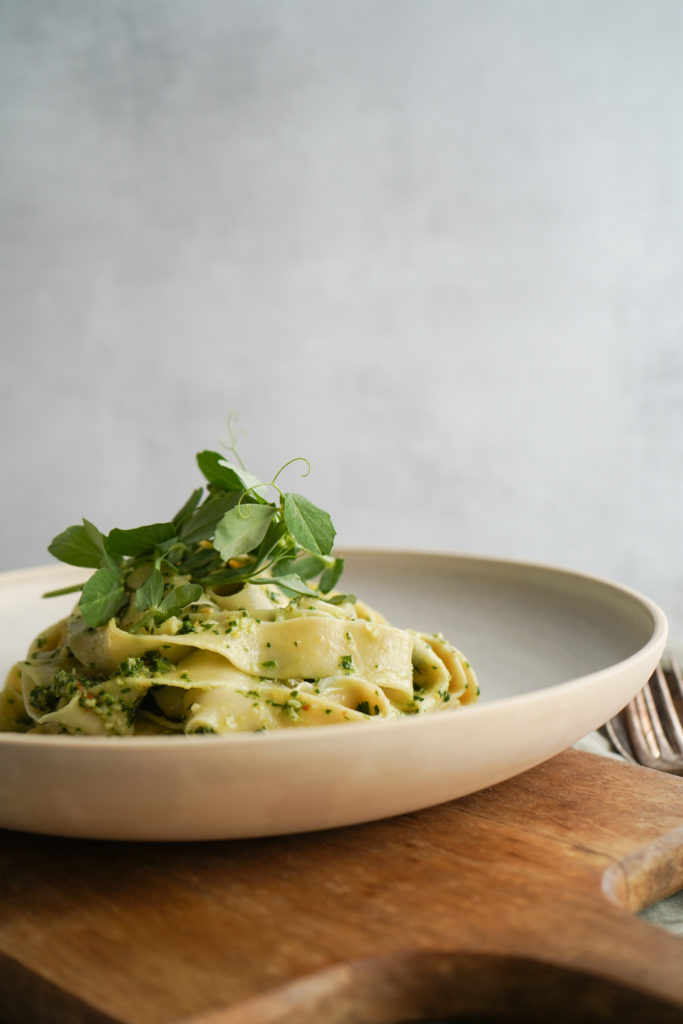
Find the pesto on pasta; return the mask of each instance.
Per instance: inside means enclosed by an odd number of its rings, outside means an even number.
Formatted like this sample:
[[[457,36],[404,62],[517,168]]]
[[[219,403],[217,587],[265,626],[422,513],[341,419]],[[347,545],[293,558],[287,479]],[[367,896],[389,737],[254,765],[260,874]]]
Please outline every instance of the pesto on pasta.
[[[61,560],[95,570],[78,589],[82,596],[70,615],[40,633],[23,660],[12,667],[0,696],[0,730],[30,733],[115,736],[256,732],[302,726],[371,722],[450,710],[477,700],[479,691],[475,674],[465,656],[440,635],[396,628],[362,601],[337,589],[344,561],[331,553],[335,532],[328,514],[300,495],[281,492],[274,480],[265,485],[215,452],[201,452],[197,461],[207,480],[206,493],[199,487],[171,521],[103,535],[87,520],[57,536],[48,549]],[[276,501],[265,500],[266,488],[276,488]]]

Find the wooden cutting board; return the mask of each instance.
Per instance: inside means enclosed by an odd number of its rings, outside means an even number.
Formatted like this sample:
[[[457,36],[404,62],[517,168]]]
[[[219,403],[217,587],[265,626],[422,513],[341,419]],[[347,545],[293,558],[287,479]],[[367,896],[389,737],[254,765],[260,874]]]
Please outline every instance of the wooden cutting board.
[[[492,1021],[683,1021],[683,940],[634,917],[632,913],[683,886],[683,781],[572,749],[515,779],[452,803],[381,822],[313,834],[246,841],[133,845],[0,832],[0,1019],[6,1024],[25,1022],[158,1024],[188,1019],[194,1024],[373,1024],[436,1019]],[[290,798],[306,800],[306,779]]]

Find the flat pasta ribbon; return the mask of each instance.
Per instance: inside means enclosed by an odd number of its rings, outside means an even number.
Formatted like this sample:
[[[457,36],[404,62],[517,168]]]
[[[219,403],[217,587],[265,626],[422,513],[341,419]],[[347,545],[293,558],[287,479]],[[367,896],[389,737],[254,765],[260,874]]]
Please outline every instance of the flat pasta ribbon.
[[[31,644],[26,660],[12,667],[0,697],[0,729],[6,731],[126,736],[155,734],[266,731],[287,727],[387,720],[459,707],[478,700],[477,678],[465,656],[440,635],[396,628],[364,603],[308,597],[287,598],[276,588],[247,584],[234,595],[221,595],[208,590],[181,614],[137,632],[132,611],[97,628],[87,627],[78,610],[46,630]]]

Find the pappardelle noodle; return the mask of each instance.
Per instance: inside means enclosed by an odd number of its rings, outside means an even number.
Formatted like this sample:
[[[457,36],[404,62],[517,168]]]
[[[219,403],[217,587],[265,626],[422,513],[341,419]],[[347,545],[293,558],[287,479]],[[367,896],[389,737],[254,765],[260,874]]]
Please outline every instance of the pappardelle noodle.
[[[268,731],[288,727],[377,721],[456,708],[478,700],[476,675],[465,657],[441,635],[396,628],[363,602],[336,589],[344,561],[331,554],[335,534],[329,515],[300,495],[281,492],[274,480],[266,486],[216,452],[202,452],[196,457],[209,487],[199,488],[171,521],[103,535],[87,520],[57,536],[48,549],[63,561],[96,570],[84,583],[69,589],[82,591],[73,613],[43,631],[33,642],[25,659],[12,667],[0,696],[0,730],[30,733],[118,736]],[[270,503],[263,494],[271,486],[279,496]]]

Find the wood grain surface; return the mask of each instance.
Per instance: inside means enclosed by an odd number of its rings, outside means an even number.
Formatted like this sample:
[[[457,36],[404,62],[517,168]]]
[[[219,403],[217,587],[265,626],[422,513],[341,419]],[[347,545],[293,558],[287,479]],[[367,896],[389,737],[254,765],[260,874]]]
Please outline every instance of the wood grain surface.
[[[181,1020],[201,1024],[385,1024],[421,1020],[494,1021],[683,1021],[683,941],[632,916],[635,911],[683,886],[683,781],[572,749],[512,780],[452,803],[376,823],[305,835],[210,843],[111,843],[0,832],[2,891],[0,911],[0,1018],[5,1022],[165,1024]],[[304,778],[292,800],[307,798]]]

